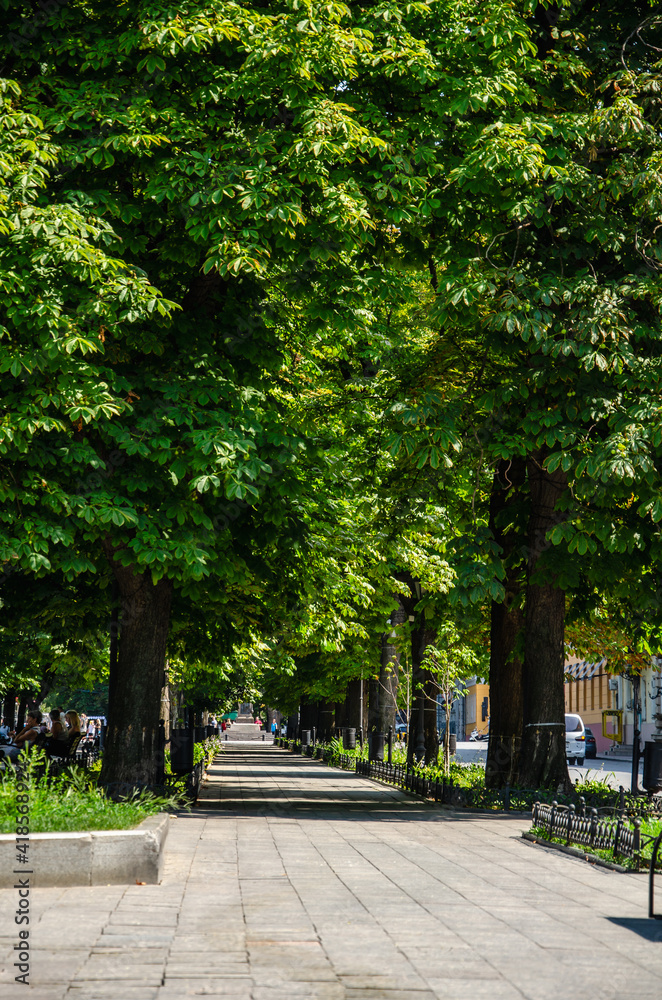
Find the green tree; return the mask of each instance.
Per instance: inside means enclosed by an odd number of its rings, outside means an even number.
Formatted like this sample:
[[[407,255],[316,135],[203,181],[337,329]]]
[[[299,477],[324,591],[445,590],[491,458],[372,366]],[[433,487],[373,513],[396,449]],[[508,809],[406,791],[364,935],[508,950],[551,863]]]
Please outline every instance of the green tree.
[[[28,324],[30,294],[4,316],[7,419],[12,435],[5,454],[20,482],[14,501],[33,500],[31,530],[26,541],[14,508],[5,523],[3,552],[37,571],[112,573],[119,591],[121,634],[116,676],[111,678],[110,733],[104,764],[105,781],[152,780],[155,774],[159,699],[174,588],[191,597],[252,585],[255,570],[232,547],[232,525],[215,524],[216,509],[230,499],[261,504],[261,523],[277,525],[297,479],[289,470],[300,453],[301,439],[288,431],[279,377],[288,329],[279,325],[280,310],[299,295],[306,304],[306,337],[330,323],[339,338],[367,325],[360,313],[365,282],[356,255],[373,242],[368,200],[352,167],[389,153],[383,138],[339,97],[364,53],[371,63],[414,71],[424,45],[382,24],[380,38],[372,38],[342,4],[306,4],[273,4],[196,3],[177,15],[149,1],[128,8],[105,2],[73,3],[40,13],[37,32],[31,5],[4,0],[6,31],[0,43],[4,64],[24,88],[27,104],[56,138],[60,152],[47,173],[44,203],[83,204],[92,218],[104,217],[104,235],[122,255],[121,286],[99,303],[88,285],[60,291],[64,326],[82,301],[84,338],[59,342],[51,360],[52,378],[36,377],[17,388],[23,369],[33,371],[37,332]],[[26,410],[38,416],[18,438],[15,432]],[[31,259],[23,261],[34,285],[42,280]],[[83,355],[84,377],[74,369]]]

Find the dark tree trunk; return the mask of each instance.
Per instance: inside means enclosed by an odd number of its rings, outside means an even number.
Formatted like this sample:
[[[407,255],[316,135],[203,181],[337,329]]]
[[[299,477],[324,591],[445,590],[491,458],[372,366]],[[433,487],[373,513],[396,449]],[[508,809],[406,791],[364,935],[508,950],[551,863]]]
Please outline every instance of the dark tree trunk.
[[[162,760],[159,745],[159,720],[161,696],[165,673],[166,646],[169,628],[172,593],[172,582],[164,578],[154,586],[150,573],[137,574],[132,567],[126,568],[111,559],[111,565],[117,581],[121,608],[120,632],[115,677],[111,679],[108,728],[100,780],[103,785],[141,784],[153,785],[159,781]]]
[[[408,763],[412,763],[416,757],[417,744],[419,740],[419,721],[422,714],[426,764],[435,764],[438,758],[439,749],[437,727],[437,697],[439,693],[439,684],[433,673],[421,667],[428,646],[434,644],[436,637],[436,631],[426,625],[424,616],[417,610],[422,594],[420,583],[407,573],[397,575],[399,579],[409,587],[409,594],[399,594],[398,599],[401,609],[402,622],[413,616],[416,620],[411,636],[412,682],[410,719],[408,721],[408,734],[407,757]]]
[[[30,707],[40,709],[41,704],[50,692],[55,684],[56,668],[54,665],[46,668],[42,676],[39,688],[35,694]]]
[[[403,605],[399,600],[391,615],[391,630],[382,636],[381,666],[379,682],[380,688],[380,695],[378,729],[381,733],[387,734],[390,727],[395,727],[395,718],[397,706],[397,696],[399,681],[399,655],[396,647],[393,642],[395,635],[395,628],[406,620],[406,613]]]
[[[357,679],[349,682],[347,690],[347,724],[349,728],[354,728],[358,731],[363,724],[361,716],[361,689],[365,682],[361,679]],[[367,696],[364,689],[363,708],[364,713],[363,717],[365,720],[365,710],[367,703]]]
[[[322,700],[319,704],[319,738],[325,741],[330,740],[334,734],[334,702],[326,700]]]
[[[524,540],[523,532],[516,525],[518,510],[523,501],[521,491],[525,481],[526,465],[523,459],[516,458],[508,462],[502,460],[495,471],[490,502],[490,526],[494,537],[501,550],[501,556],[506,572],[504,602],[498,603],[493,601],[491,607],[490,656],[490,731],[486,767],[486,786],[492,789],[518,783],[523,713],[523,663],[521,647],[524,627],[524,612],[520,601],[524,572],[521,550]]]
[[[549,473],[543,467],[545,453],[541,451],[531,455],[527,463],[530,497],[530,516],[529,520],[523,692],[523,734],[520,764],[520,783],[528,788],[570,786],[565,754],[564,693],[564,633],[565,595],[543,563],[545,550],[549,549],[546,533],[563,519],[563,512],[558,510],[558,503],[567,487],[566,475],[559,470]]]
[[[369,733],[379,732],[380,699],[379,676],[372,676],[369,681],[368,707],[367,720],[367,729]]]
[[[26,712],[28,700],[25,694],[21,694],[19,700],[17,717],[16,722],[16,731],[18,732],[24,728],[25,724]]]
[[[335,722],[336,734],[339,729],[345,728],[348,724],[347,719],[347,700],[345,699],[344,701],[335,703]]]
[[[5,722],[13,730],[15,726],[16,704],[16,699],[17,693],[13,688],[5,693],[3,701],[2,711],[2,715]]]
[[[300,707],[300,731],[317,729],[318,715],[318,710],[317,703],[302,700]]]
[[[438,682],[432,673],[421,666],[427,647],[433,644],[436,638],[436,631],[422,623],[412,631],[411,653],[412,657],[412,710],[409,725],[408,748],[408,761],[413,762],[419,737],[421,706],[423,710],[423,729],[425,749],[425,764],[433,764],[437,763],[439,748],[436,721],[437,708]]]
[[[297,712],[287,717],[287,739],[298,739],[299,735],[299,716]]]

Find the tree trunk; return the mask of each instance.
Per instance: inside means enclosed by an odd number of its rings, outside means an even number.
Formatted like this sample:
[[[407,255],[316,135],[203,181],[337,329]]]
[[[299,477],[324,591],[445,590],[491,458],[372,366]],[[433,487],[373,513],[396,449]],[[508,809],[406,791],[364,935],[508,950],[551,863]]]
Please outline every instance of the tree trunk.
[[[406,620],[406,613],[403,605],[399,600],[391,615],[391,631],[382,635],[382,651],[380,675],[379,681],[380,691],[378,730],[382,733],[387,734],[390,727],[395,728],[395,720],[397,705],[397,695],[399,683],[399,654],[397,648],[392,641],[395,636],[395,628]]]
[[[27,704],[28,704],[28,700],[25,694],[21,693],[19,700],[16,724],[16,733],[23,729],[25,725]]]
[[[438,682],[432,673],[421,666],[427,647],[435,642],[436,632],[422,621],[412,632],[411,650],[412,654],[412,710],[409,728],[407,760],[413,762],[418,741],[421,707],[423,705],[423,728],[425,748],[425,764],[433,764],[437,762],[439,749],[436,721],[437,708]]]
[[[379,676],[372,676],[369,681],[368,707],[367,718],[367,729],[369,733],[375,732],[379,732],[380,704],[380,697]]]
[[[524,459],[516,458],[508,462],[502,459],[495,471],[490,502],[490,525],[493,536],[501,550],[501,557],[506,573],[504,602],[498,603],[493,601],[491,607],[490,656],[490,727],[485,779],[487,788],[498,788],[510,784],[517,784],[519,779],[519,760],[523,721],[523,662],[520,647],[524,629],[524,612],[520,602],[524,568],[519,547],[523,542],[523,535],[513,524],[517,516],[516,508],[523,503],[522,490],[525,481],[526,467]]]
[[[544,554],[551,544],[546,539],[546,533],[563,519],[564,513],[558,510],[558,503],[567,486],[566,475],[559,470],[549,473],[543,467],[545,453],[541,451],[531,455],[527,463],[530,495],[525,633],[523,697],[523,733],[520,766],[520,783],[530,788],[570,786],[565,754],[564,693],[564,631],[565,595],[544,565]]]
[[[164,578],[154,586],[150,572],[139,574],[131,567],[123,567],[111,559],[111,566],[117,580],[122,611],[115,677],[111,679],[108,728],[100,782],[113,788],[124,784],[155,785],[160,777],[159,719],[172,594],[172,582]]]
[[[16,698],[17,694],[14,689],[11,689],[5,693],[3,701],[2,714],[4,722],[9,725],[10,729],[14,730],[15,726],[16,706]]]
[[[40,709],[42,703],[54,687],[57,667],[52,665],[45,669],[41,679],[39,689],[35,692],[31,707],[36,709]]]
[[[359,729],[364,725],[365,713],[365,708],[367,704],[367,696],[365,692],[365,685],[363,679],[356,679],[349,682],[347,689],[346,710],[347,726],[356,729],[358,734]],[[361,715],[362,701],[363,700],[363,720]],[[363,699],[362,698],[362,685],[364,688]]]
[[[325,741],[329,741],[334,736],[334,716],[335,702],[327,700],[322,700],[319,704],[319,727],[320,733],[319,738]]]
[[[300,731],[311,731],[317,728],[317,703],[302,700],[300,706]]]
[[[287,717],[287,739],[299,739],[299,717],[298,713],[294,713]]]

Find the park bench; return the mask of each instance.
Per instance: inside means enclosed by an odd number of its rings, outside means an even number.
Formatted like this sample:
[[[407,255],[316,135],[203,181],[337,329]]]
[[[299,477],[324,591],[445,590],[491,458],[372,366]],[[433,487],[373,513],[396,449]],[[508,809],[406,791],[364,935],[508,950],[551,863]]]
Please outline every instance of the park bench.
[[[56,755],[48,758],[51,765],[51,773],[58,773],[69,766],[76,761],[77,754],[83,735],[77,733],[69,742],[65,753],[61,755]]]

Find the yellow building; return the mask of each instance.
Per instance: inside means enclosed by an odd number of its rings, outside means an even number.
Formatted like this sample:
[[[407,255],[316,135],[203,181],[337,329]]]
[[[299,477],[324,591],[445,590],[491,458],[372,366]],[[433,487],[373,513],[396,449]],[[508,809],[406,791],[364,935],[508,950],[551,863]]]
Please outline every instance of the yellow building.
[[[487,733],[489,722],[489,686],[481,678],[469,677],[465,682],[467,692],[464,698],[465,737],[467,741],[475,728],[482,733]]]
[[[613,691],[610,687],[611,678],[606,669],[608,660],[603,659],[597,662],[590,662],[571,657],[565,663],[565,712],[580,715],[585,725],[590,727],[596,740],[597,753],[601,753],[613,746],[613,742],[602,735],[602,711],[616,707],[614,704]]]
[[[614,742],[602,736],[602,710],[620,710],[623,714],[623,745],[632,746],[634,733],[633,686],[631,679],[623,675],[609,673],[606,658],[596,662],[583,661],[571,656],[565,663],[565,712],[579,714],[586,725],[590,727],[595,737],[598,754],[614,746]],[[662,682],[662,675],[657,661],[642,672],[640,685],[641,716],[639,723],[642,743],[650,739],[655,731],[655,701]]]

